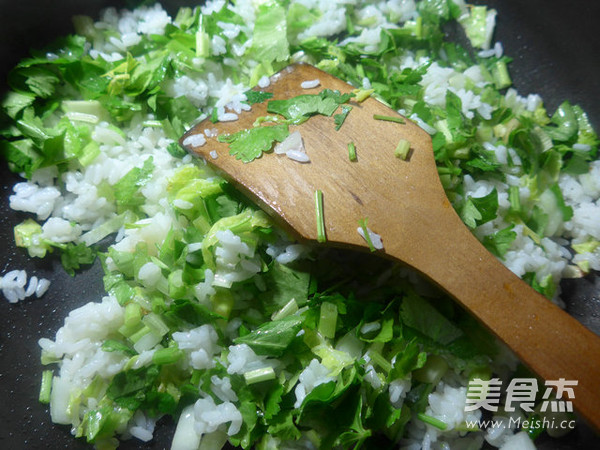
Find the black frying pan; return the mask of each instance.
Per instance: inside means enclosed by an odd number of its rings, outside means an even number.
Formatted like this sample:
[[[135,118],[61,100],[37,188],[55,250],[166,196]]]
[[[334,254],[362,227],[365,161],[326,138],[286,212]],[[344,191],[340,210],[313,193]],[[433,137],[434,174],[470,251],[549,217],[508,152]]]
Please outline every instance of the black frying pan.
[[[57,260],[30,260],[22,249],[15,249],[12,228],[27,217],[23,214],[13,212],[7,207],[12,185],[20,179],[1,164],[0,237],[3,247],[0,253],[0,274],[16,268],[53,280],[50,291],[40,299],[29,299],[13,306],[0,298],[0,448],[13,450],[28,449],[90,448],[84,441],[73,439],[67,427],[53,425],[46,407],[37,402],[42,367],[39,361],[40,353],[37,340],[42,337],[52,338],[70,310],[87,302],[98,300],[103,291],[99,264],[73,278],[64,273]],[[548,110],[553,111],[564,98],[581,105],[588,113],[596,129],[600,131],[600,39],[598,33],[600,2],[593,0],[474,0],[473,3],[488,4],[499,11],[496,38],[504,44],[505,53],[516,58],[510,67],[516,86],[521,94],[540,93],[544,99]],[[6,72],[32,48],[41,47],[56,37],[72,32],[70,17],[75,14],[87,14],[97,18],[98,10],[107,6],[125,7],[126,0],[0,0],[0,91],[5,85]],[[596,273],[583,280],[566,280],[562,285],[568,312],[600,335],[600,279]],[[536,442],[542,449],[600,449],[600,437],[583,424],[564,438],[552,440],[543,437]],[[146,444],[133,440],[122,445],[123,449],[169,449],[175,425],[171,421],[159,422],[153,443]],[[172,14],[182,5],[194,5],[190,0],[162,1]]]

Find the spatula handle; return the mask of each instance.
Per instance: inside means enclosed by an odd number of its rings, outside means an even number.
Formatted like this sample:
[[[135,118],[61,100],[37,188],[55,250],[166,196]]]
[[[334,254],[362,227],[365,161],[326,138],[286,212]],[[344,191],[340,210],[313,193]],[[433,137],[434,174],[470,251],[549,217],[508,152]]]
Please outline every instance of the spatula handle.
[[[438,229],[438,233],[429,233],[429,239],[421,242],[411,264],[418,269],[461,303],[514,351],[525,365],[546,380],[573,380],[579,382],[574,389],[575,398],[571,400],[576,408],[596,429],[600,431],[600,338],[583,326],[575,319],[535,291],[501,264],[493,255],[489,253],[463,224],[458,216],[450,209],[443,220],[438,218],[437,223],[445,225],[426,224],[432,230]]]

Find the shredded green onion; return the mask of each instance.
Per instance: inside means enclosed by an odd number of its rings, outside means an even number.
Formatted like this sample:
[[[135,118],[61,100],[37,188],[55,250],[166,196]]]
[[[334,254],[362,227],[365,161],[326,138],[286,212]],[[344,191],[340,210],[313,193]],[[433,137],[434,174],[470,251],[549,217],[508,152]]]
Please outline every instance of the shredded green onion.
[[[423,422],[428,424],[443,431],[447,429],[448,425],[444,422],[434,417],[427,415],[423,413],[417,413],[417,418]]]
[[[389,116],[376,114],[372,117],[376,120],[386,121],[404,124],[405,122],[403,118],[399,117]]]
[[[315,205],[317,228],[317,241],[321,243],[326,242],[326,238],[324,218],[323,209],[323,194],[321,190],[315,190]]]
[[[361,228],[363,232],[365,241],[366,241],[369,248],[371,252],[375,252],[377,250],[374,246],[370,237],[370,234],[367,225],[368,218],[365,217],[365,218],[358,221],[358,224]]]

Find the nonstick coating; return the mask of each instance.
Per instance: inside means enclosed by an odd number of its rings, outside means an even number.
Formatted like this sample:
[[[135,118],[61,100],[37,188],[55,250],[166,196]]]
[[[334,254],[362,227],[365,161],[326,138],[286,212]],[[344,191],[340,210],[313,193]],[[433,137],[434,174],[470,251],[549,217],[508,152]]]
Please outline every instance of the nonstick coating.
[[[3,248],[0,252],[0,274],[18,268],[52,280],[51,289],[40,299],[28,299],[14,306],[0,299],[0,446],[1,450],[78,448],[87,449],[92,447],[70,436],[68,427],[52,425],[46,406],[37,403],[41,371],[40,352],[36,341],[43,336],[52,338],[70,310],[91,301],[98,300],[102,293],[101,269],[98,264],[72,278],[64,272],[56,260],[30,260],[24,251],[14,247],[13,227],[27,217],[7,207],[12,185],[20,179],[1,164],[0,238]],[[515,85],[521,94],[540,93],[548,110],[552,111],[565,99],[582,106],[588,113],[596,129],[600,131],[600,41],[598,30],[600,15],[600,2],[592,0],[490,0],[473,2],[491,6],[499,10],[496,39],[501,41],[507,55],[515,58],[510,67]],[[56,37],[72,32],[70,17],[76,14],[88,14],[97,19],[99,10],[107,6],[125,7],[127,1],[87,0],[0,0],[0,91],[5,85],[6,72],[32,48],[42,47]],[[600,279],[596,273],[581,280],[566,280],[562,286],[568,311],[585,325],[600,335]],[[542,449],[600,449],[600,437],[583,425],[565,437],[557,440],[542,438],[536,442]],[[155,440],[148,444],[133,440],[123,444],[120,449],[169,449],[174,427],[172,422],[161,422],[157,428]],[[194,4],[188,1],[163,1],[164,6],[173,14],[179,6]]]

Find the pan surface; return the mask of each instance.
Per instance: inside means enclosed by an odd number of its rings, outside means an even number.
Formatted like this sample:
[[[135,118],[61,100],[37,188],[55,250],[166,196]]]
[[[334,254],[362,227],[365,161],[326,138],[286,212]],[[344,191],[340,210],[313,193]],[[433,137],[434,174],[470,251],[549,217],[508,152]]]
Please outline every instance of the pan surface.
[[[14,305],[0,299],[0,410],[0,448],[5,449],[77,449],[91,448],[82,440],[74,440],[68,427],[52,425],[47,407],[37,402],[41,372],[40,351],[37,342],[40,337],[53,337],[69,311],[88,302],[98,300],[103,293],[101,269],[98,263],[74,277],[67,276],[56,259],[30,260],[23,249],[15,249],[12,228],[26,218],[25,214],[14,212],[7,207],[12,185],[21,180],[1,163],[0,240],[3,248],[0,254],[0,274],[13,269],[25,269],[31,274],[51,279],[51,289],[40,299],[29,299]],[[582,106],[589,116],[596,130],[600,130],[600,42],[597,25],[600,14],[600,2],[585,0],[490,0],[473,2],[494,7],[499,12],[495,39],[502,42],[506,54],[515,58],[510,67],[514,83],[520,94],[539,93],[544,100],[548,111],[552,111],[565,99]],[[26,56],[29,48],[42,47],[54,38],[73,31],[69,19],[73,14],[87,14],[97,18],[99,10],[107,6],[124,7],[127,1],[88,0],[84,2],[75,0],[24,0],[18,1],[0,0],[0,90],[4,90],[6,73],[21,58]],[[592,274],[584,279],[565,281],[562,286],[568,312],[600,335],[600,276]],[[543,449],[583,449],[600,448],[600,437],[584,425],[559,440],[540,439],[536,444]],[[171,422],[159,423],[153,442],[146,444],[136,441],[125,442],[120,449],[169,449],[174,427]],[[190,1],[163,1],[165,7],[173,14],[180,5],[192,5]]]

